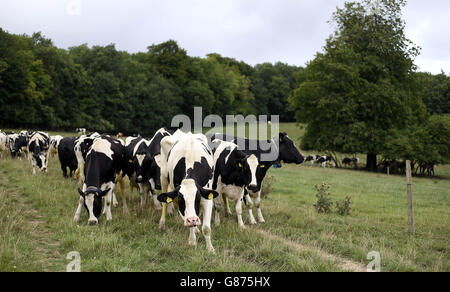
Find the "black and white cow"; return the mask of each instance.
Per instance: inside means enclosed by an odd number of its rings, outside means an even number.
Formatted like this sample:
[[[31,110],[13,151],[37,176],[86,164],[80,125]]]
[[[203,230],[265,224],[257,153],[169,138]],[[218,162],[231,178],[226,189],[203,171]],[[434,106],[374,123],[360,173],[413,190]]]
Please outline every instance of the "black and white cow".
[[[216,139],[232,142],[240,146],[247,155],[255,155],[258,159],[259,164],[256,172],[257,186],[254,190],[246,188],[244,198],[246,205],[249,209],[250,218],[253,217],[253,213],[252,209],[253,205],[251,198],[254,198],[254,205],[257,210],[257,218],[260,223],[265,223],[265,220],[262,214],[261,207],[261,189],[263,181],[269,168],[273,166],[276,168],[280,168],[282,166],[282,162],[289,164],[302,164],[305,158],[298,150],[293,142],[286,133],[280,133],[278,138],[264,141],[253,140],[222,134],[215,134],[209,137],[210,141],[214,141]],[[278,143],[275,143],[275,139],[278,139]],[[269,160],[268,156],[273,156]],[[231,212],[228,208],[227,213]],[[267,155],[270,153],[274,155]]]
[[[355,158],[351,158],[345,157],[342,161],[342,165],[350,166],[352,165],[356,168],[358,167],[359,159],[360,158],[353,157]]]
[[[307,156],[305,160],[305,162],[309,162],[312,167],[318,158],[318,156],[313,154],[308,156]]]
[[[329,167],[335,167],[335,164],[332,157],[327,155],[323,155],[325,156],[319,156],[321,157],[317,158],[316,162],[319,164],[324,168],[328,166]]]
[[[13,135],[9,135],[9,144],[12,158],[16,158],[17,157],[21,158],[23,152],[28,152],[28,146],[29,138],[27,135],[21,134],[11,134]]]
[[[161,171],[161,176],[162,194],[158,196],[158,200],[163,203],[163,208],[160,223],[160,228],[164,229],[165,227],[167,204],[173,201],[178,204],[178,210],[185,226],[190,228],[189,244],[193,246],[197,245],[196,233],[201,223],[199,215],[203,214],[202,234],[203,233],[208,251],[214,252],[214,248],[211,242],[211,220],[213,204],[213,199],[217,197],[218,193],[210,189],[212,187],[214,167],[214,160],[212,151],[204,135],[188,133],[184,134],[169,136],[162,139],[161,146],[162,161],[167,162],[162,164]]]
[[[86,133],[86,129],[84,128],[77,128],[76,131],[78,135],[85,135]]]
[[[50,147],[50,137],[47,133],[41,132],[35,132],[30,139],[28,143],[28,150],[29,160],[31,161],[33,169],[33,174],[36,174],[36,167],[43,172],[47,172],[47,162],[48,164],[47,155],[48,151]]]
[[[141,196],[141,207],[146,204],[148,196],[152,196],[155,209],[161,210],[161,205],[157,198],[155,191],[161,189],[160,177],[161,173],[160,167],[161,161],[161,140],[165,137],[170,136],[176,131],[166,128],[160,128],[151,139],[145,139],[141,137],[131,137],[127,138],[126,147],[126,156],[128,163],[126,174],[132,179],[134,178],[139,188]]]
[[[74,148],[77,141],[78,137],[68,137],[63,139],[59,142],[58,149],[58,155],[61,167],[62,172],[64,177],[72,177],[73,172],[77,169],[78,165],[76,156]],[[67,168],[69,168],[69,175],[67,175]]]
[[[239,228],[246,228],[242,219],[242,205],[245,188],[255,191],[257,190],[257,183],[256,174],[259,163],[257,158],[254,154],[248,155],[239,149],[235,143],[219,140],[214,140],[211,145],[214,153],[214,161],[215,165],[214,174],[213,189],[222,195],[227,211],[229,210],[228,201],[236,202],[235,206],[236,210]],[[215,201],[215,224],[220,225],[220,212],[221,206],[219,196]],[[255,218],[253,217],[253,213],[250,212],[250,224],[256,224]]]
[[[84,171],[85,177],[82,189],[78,188],[78,191],[81,197],[74,217],[74,221],[79,222],[83,205],[89,213],[88,225],[96,225],[100,216],[102,208],[102,198],[106,196],[106,205],[104,211],[107,221],[112,220],[111,207],[113,194],[116,184],[117,177],[121,175],[124,163],[124,155],[125,149],[121,142],[107,135],[103,135],[95,140],[86,157],[86,163]],[[124,212],[127,210],[126,199],[122,192],[122,196]]]

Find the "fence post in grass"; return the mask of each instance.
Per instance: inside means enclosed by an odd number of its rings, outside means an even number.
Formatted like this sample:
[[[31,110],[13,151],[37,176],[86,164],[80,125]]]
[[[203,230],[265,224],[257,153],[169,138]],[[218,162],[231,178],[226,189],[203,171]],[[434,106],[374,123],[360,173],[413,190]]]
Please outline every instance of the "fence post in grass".
[[[390,174],[390,168],[388,165],[387,170],[387,176],[391,175]]]
[[[413,206],[412,189],[411,190],[412,182],[412,178],[411,163],[408,159],[406,162],[406,171],[407,189],[408,207],[409,227],[409,231],[411,234],[415,234],[414,221]]]

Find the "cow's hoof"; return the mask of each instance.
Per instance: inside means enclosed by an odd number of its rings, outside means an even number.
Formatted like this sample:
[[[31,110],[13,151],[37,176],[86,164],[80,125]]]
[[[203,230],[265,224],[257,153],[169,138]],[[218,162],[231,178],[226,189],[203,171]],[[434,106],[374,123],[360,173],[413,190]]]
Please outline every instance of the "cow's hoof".
[[[161,231],[165,230],[165,226],[166,228],[165,223],[166,222],[162,223],[160,222],[159,226],[159,230],[163,230]]]
[[[260,219],[259,224],[266,224],[265,220],[261,220]]]
[[[196,247],[197,245],[197,241],[195,240],[191,240],[193,241],[189,240],[188,244],[190,245],[188,246]]]
[[[225,216],[229,218],[233,216],[231,212],[227,212],[226,214],[225,212]]]
[[[209,247],[208,249],[207,247],[208,252],[213,253],[211,254],[215,254],[215,249],[213,247]]]
[[[243,230],[247,229],[246,228],[246,226],[244,225],[238,225],[239,228]]]
[[[255,221],[250,221],[249,224],[252,225],[257,225],[257,222]]]

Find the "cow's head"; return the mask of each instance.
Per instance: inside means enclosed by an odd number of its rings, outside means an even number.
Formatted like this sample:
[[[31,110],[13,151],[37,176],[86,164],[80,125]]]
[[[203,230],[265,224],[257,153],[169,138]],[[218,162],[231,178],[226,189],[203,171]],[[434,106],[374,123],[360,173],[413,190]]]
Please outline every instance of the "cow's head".
[[[136,172],[136,182],[139,183],[144,183],[149,181],[153,176],[153,172],[154,172],[152,168],[154,161],[153,157],[148,153],[146,152],[138,152],[134,157],[133,162],[134,168]]]
[[[290,139],[286,133],[280,133],[279,136],[279,161],[282,161],[289,164],[290,163],[301,164],[305,159],[304,157],[299,151],[292,140]]]
[[[237,164],[235,166],[238,170],[237,174],[244,179],[245,186],[252,191],[257,192],[259,188],[258,189],[258,185],[257,174],[259,165],[258,158],[254,155],[245,155],[245,153],[239,150],[236,150],[234,155],[237,159],[232,159],[231,162]]]
[[[34,152],[33,153],[33,157],[35,161],[37,166],[41,171],[46,172],[47,170],[47,157],[46,152],[41,150],[40,146],[35,146]]]
[[[174,191],[167,193],[160,194],[158,197],[158,201],[165,203],[171,203],[174,199],[178,201],[179,208],[179,212],[184,222],[184,226],[189,227],[195,227],[201,225],[199,216],[200,206],[201,199],[212,200],[218,196],[218,193],[212,190],[205,189],[199,185],[192,179],[184,179],[179,187],[177,187]]]
[[[84,205],[89,215],[88,224],[91,225],[98,225],[98,218],[100,217],[102,209],[102,199],[111,189],[107,189],[103,191],[99,189],[95,188],[88,188],[84,193],[79,187],[78,190]]]
[[[27,146],[28,140],[28,138],[24,135],[17,135],[13,137],[10,143],[11,149],[11,153],[13,158],[17,156],[19,156],[20,157],[22,153],[22,147],[23,147]]]

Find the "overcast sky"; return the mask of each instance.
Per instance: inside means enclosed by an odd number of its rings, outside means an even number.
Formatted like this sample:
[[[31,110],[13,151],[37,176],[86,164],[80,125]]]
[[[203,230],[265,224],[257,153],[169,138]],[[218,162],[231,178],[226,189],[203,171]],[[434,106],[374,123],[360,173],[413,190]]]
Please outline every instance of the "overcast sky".
[[[86,43],[90,46],[115,43],[117,49],[131,52],[146,51],[147,46],[171,39],[178,41],[179,45],[187,50],[189,55],[203,57],[207,54],[214,52],[253,64],[279,61],[294,65],[304,66],[325,45],[325,40],[332,32],[332,27],[327,23],[337,6],[342,7],[344,0],[126,0],[0,0],[0,27],[11,33],[19,34],[40,31],[59,47],[66,48]],[[407,36],[422,47],[422,55],[415,61],[422,71],[438,73],[443,69],[446,73],[450,73],[450,0],[409,0],[404,12],[404,18],[407,23]]]

